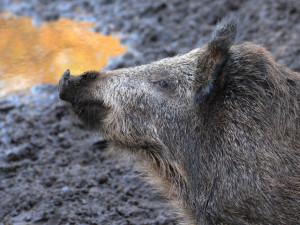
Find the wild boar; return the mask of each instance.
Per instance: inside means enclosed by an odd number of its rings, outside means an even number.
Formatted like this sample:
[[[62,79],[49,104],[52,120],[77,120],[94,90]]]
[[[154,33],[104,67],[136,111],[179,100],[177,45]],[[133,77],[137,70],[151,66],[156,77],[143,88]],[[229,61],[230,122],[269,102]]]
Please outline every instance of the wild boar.
[[[125,151],[139,159],[141,169],[145,171],[148,178],[178,211],[182,224],[199,224],[203,225],[214,224],[300,224],[300,75],[275,62],[269,52],[261,46],[249,43],[234,45],[237,28],[236,20],[232,17],[221,21],[217,26],[210,41],[202,47],[183,55],[165,59],[146,65],[109,71],[89,71],[77,76],[71,76],[69,70],[65,71],[59,82],[59,98],[70,103],[73,109],[80,119],[92,129],[99,131],[109,142],[109,148],[119,151]]]

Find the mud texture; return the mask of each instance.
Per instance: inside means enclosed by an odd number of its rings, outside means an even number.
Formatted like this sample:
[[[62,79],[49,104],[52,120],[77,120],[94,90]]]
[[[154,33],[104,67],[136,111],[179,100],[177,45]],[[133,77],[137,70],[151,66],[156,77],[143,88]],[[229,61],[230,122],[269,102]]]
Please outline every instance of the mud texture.
[[[58,100],[56,86],[43,84],[21,92],[12,94],[0,100],[0,224],[176,224],[175,220],[159,195],[138,178],[138,172],[133,168],[132,163],[119,157],[106,155],[105,142],[99,135],[85,130],[69,110],[67,105]],[[110,61],[107,68],[112,69],[142,64],[158,59],[183,53],[200,46],[209,39],[211,31],[218,20],[230,13],[237,12],[241,18],[237,42],[249,41],[263,45],[272,52],[278,62],[300,73],[300,5],[298,0],[243,0],[239,1],[233,0],[204,1],[192,0],[185,1],[177,0],[159,0],[155,1],[123,0],[112,1],[108,0],[59,0],[32,0],[25,1],[13,0],[2,0],[0,4],[0,10],[9,10],[19,15],[31,15],[34,25],[64,17],[96,22],[94,30],[105,34],[121,33],[122,42],[130,47],[126,53]]]
[[[103,149],[106,143],[98,136],[83,129],[80,123],[75,120],[65,104],[58,100],[56,86],[52,85],[38,85],[24,92],[13,94],[0,101],[0,127],[1,131],[0,174],[0,219],[6,219],[12,224],[174,224],[174,221],[161,205],[159,198],[143,183],[137,179],[137,174],[125,160],[121,160],[107,155]]]

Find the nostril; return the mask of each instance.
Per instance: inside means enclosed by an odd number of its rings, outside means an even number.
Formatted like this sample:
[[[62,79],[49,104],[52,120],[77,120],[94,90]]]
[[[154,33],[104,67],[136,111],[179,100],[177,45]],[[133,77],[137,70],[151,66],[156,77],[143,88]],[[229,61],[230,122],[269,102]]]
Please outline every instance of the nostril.
[[[68,68],[62,75],[59,81],[58,90],[59,94],[59,98],[63,100],[67,100],[67,89],[69,85],[70,75],[70,71]]]
[[[59,81],[58,88],[59,98],[64,101],[73,102],[75,98],[80,92],[81,89],[89,86],[97,77],[99,73],[98,71],[88,71],[83,73],[83,74],[76,76],[72,76],[69,69],[67,69],[62,75]]]
[[[70,76],[70,70],[68,69],[63,73],[62,78],[64,79],[68,79]]]

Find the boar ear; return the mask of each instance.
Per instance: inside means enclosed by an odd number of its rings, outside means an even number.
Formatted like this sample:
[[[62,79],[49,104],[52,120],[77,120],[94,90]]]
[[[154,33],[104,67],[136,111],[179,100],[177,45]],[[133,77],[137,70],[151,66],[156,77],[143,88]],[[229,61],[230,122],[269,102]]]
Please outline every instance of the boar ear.
[[[232,14],[232,16],[224,18],[223,20],[218,23],[212,35],[212,37],[208,44],[208,51],[210,51],[211,56],[216,60],[223,57],[227,55],[230,48],[232,46],[236,36],[237,30],[237,19]]]
[[[231,15],[230,17],[225,17],[222,21],[218,23],[213,33],[211,39],[207,45],[207,49],[203,57],[200,56],[198,62],[198,73],[200,77],[199,80],[201,84],[198,92],[195,98],[196,102],[202,102],[210,96],[213,89],[217,89],[218,85],[220,88],[222,76],[221,76],[223,68],[229,55],[229,51],[234,42],[236,36],[237,28],[237,19],[235,15]]]

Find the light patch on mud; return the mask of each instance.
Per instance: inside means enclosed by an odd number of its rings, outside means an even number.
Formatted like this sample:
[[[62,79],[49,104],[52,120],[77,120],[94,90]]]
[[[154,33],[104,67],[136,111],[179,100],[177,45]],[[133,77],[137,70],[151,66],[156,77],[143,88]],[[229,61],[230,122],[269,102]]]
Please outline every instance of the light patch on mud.
[[[46,23],[38,27],[32,25],[31,17],[16,17],[7,11],[0,14],[0,97],[6,95],[7,93],[27,88],[34,84],[46,82],[53,83],[57,83],[60,76],[67,68],[71,70],[73,74],[79,74],[87,70],[98,70],[107,63],[107,58],[123,53],[126,48],[120,45],[119,41],[116,37],[102,35],[91,31],[90,29],[94,24],[91,22],[75,21],[67,18],[62,18],[53,22]]]

